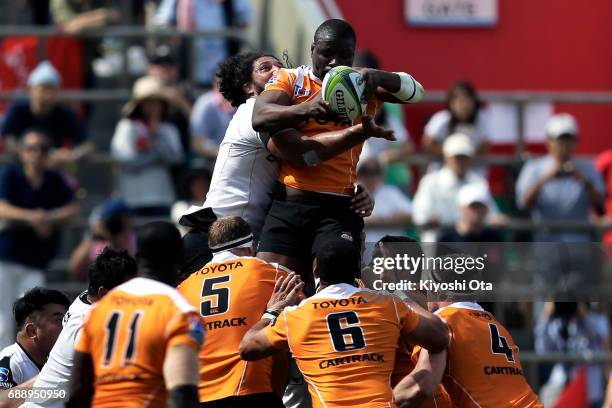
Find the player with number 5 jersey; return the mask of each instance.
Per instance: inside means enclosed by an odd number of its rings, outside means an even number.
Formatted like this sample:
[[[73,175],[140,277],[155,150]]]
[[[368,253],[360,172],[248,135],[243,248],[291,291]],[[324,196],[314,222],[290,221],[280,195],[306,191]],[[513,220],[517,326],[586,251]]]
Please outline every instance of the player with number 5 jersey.
[[[393,403],[390,379],[393,370],[397,345],[400,338],[413,344],[419,344],[433,351],[441,351],[448,345],[448,337],[445,326],[439,318],[416,306],[411,307],[394,295],[357,288],[355,281],[359,274],[359,254],[350,242],[341,239],[327,243],[317,254],[314,275],[320,279],[317,293],[294,307],[287,307],[271,325],[265,318],[248,332],[241,345],[241,356],[248,360],[258,359],[284,349],[290,349],[308,385],[314,407],[390,407]]]
[[[253,236],[250,226],[244,219],[236,216],[227,216],[219,219],[212,224],[209,231],[209,245],[214,254],[211,262],[192,274],[179,285],[178,289],[194,307],[198,309],[205,322],[207,342],[200,352],[200,372],[199,393],[202,406],[252,406],[283,407],[280,398],[273,393],[274,389],[272,379],[273,357],[254,362],[247,362],[240,359],[238,347],[245,333],[260,319],[266,308],[266,303],[272,292],[277,279],[289,274],[277,264],[271,264],[254,257]]]

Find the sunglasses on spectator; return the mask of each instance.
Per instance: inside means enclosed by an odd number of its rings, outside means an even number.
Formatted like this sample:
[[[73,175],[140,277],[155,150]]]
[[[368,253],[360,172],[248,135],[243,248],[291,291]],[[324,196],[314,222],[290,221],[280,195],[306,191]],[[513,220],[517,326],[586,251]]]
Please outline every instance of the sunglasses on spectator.
[[[30,152],[39,152],[43,154],[47,154],[49,150],[49,146],[45,144],[27,144],[25,145],[24,146],[24,150]]]

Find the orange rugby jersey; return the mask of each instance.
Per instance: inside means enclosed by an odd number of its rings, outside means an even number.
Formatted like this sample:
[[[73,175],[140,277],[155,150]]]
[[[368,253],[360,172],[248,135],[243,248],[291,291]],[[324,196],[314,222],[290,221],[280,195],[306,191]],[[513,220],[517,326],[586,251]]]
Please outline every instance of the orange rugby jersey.
[[[278,277],[288,274],[277,264],[271,264],[254,257],[238,257],[227,251],[215,255],[210,262],[179,285],[178,289],[203,316],[207,333],[206,343],[200,352],[200,377],[199,390],[201,402],[210,401],[237,395],[272,392],[272,357],[252,362],[241,361],[238,351],[239,344],[247,330],[261,319]]]
[[[287,308],[272,325],[264,329],[268,339],[275,347],[283,348],[289,347],[298,366],[309,386],[309,390],[314,407],[388,407],[394,404],[390,382],[398,340],[412,331],[418,323],[419,317],[412,309],[394,295],[379,293],[345,284],[340,284],[327,287],[315,295],[301,302],[299,306]]]
[[[452,401],[454,407],[462,408],[483,407],[509,407],[520,408],[543,407],[524,377],[517,347],[509,333],[491,314],[485,311],[477,303],[465,302],[456,302],[435,312],[448,324],[451,337],[446,370],[442,382]],[[418,356],[421,347],[415,347],[414,358]]]
[[[95,391],[92,406],[105,408],[116,407],[126,408],[147,406],[157,408],[166,407],[168,397],[163,376],[163,366],[166,350],[174,345],[188,345],[199,351],[204,339],[204,331],[201,318],[192,306],[173,288],[163,283],[140,277],[130,280],[112,290],[95,305],[86,319],[74,350],[90,354],[93,358],[95,378]]]
[[[356,177],[356,167],[362,148],[361,144],[329,160],[312,167],[296,167],[282,160],[280,168],[279,181],[287,186],[302,190],[350,195],[354,192],[354,184]],[[310,66],[301,66],[294,69],[280,69],[277,75],[270,80],[266,86],[264,92],[274,90],[281,91],[291,96],[293,105],[300,104],[319,97],[323,82],[315,76]],[[309,120],[294,127],[307,136],[312,136],[320,133],[339,130],[349,127],[350,123],[338,121],[317,120],[310,118]]]

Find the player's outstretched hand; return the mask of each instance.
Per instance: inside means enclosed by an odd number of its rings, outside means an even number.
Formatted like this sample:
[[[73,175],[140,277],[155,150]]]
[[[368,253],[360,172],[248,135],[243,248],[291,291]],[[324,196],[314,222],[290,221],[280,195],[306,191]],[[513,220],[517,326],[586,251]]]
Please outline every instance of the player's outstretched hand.
[[[302,114],[309,118],[321,119],[325,118],[329,118],[333,113],[330,109],[328,103],[320,96],[307,102],[303,103],[299,105],[303,110]]]
[[[396,139],[393,131],[382,127],[376,124],[372,116],[364,115],[362,118],[362,125],[364,134],[368,137],[372,137],[381,138],[391,141],[395,141]]]
[[[371,215],[375,204],[375,200],[368,190],[361,184],[357,184],[355,194],[351,201],[351,207],[359,216],[363,218],[367,217]]]
[[[299,296],[303,289],[304,285],[299,276],[293,272],[288,274],[287,276],[281,277],[276,281],[274,289],[270,299],[267,305],[267,310],[275,311],[279,313],[282,312],[285,307],[297,304]]]

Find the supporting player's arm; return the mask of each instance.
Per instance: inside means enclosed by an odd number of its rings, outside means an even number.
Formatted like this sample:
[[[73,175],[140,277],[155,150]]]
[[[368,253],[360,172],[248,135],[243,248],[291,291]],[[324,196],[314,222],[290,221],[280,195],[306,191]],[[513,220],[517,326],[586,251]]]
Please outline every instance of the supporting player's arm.
[[[93,360],[90,354],[75,350],[72,371],[70,379],[70,396],[69,400],[66,404],[66,408],[73,408],[90,407],[94,392],[94,371]]]
[[[285,92],[278,90],[267,90],[259,95],[256,100],[253,111],[252,122],[253,129],[260,132],[271,132],[292,127],[312,117],[322,117],[330,114],[326,103],[319,97],[304,103],[293,105],[291,103],[291,96]]]
[[[298,300],[304,286],[297,274],[291,272],[285,276],[281,277],[276,281],[274,289],[262,319],[247,331],[242,340],[239,347],[239,353],[242,360],[249,361],[258,360],[269,356],[282,349],[279,345],[287,346],[286,339],[282,335],[278,336],[279,340],[276,344],[273,344],[266,333],[266,329],[284,309],[287,306],[295,304]],[[276,324],[284,325],[283,321]]]
[[[427,311],[416,303],[411,302],[410,305],[414,313],[418,315],[418,323],[413,329],[408,331],[402,330],[401,334],[403,339],[408,343],[416,344],[428,350],[433,353],[437,353],[443,351],[449,344],[449,336],[448,329],[444,321],[437,316]]]
[[[360,72],[362,79],[365,83],[365,88],[364,93],[367,98],[374,95],[378,100],[388,102],[406,104],[415,103],[421,100],[424,96],[425,92],[423,86],[409,74],[402,72],[388,72],[380,70],[366,68],[356,69]]]
[[[370,137],[384,138],[391,141],[395,140],[393,132],[377,125],[371,117],[363,115],[361,124],[336,131],[325,132],[311,137],[303,135],[296,129],[285,129],[273,135],[267,140],[266,147],[276,157],[293,165],[301,167],[314,166],[330,159],[362,143]]]
[[[169,393],[169,407],[174,408],[197,408],[199,405],[198,386],[199,378],[199,363],[198,352],[194,347],[184,344],[178,344],[168,348],[163,366],[163,373],[166,386]]]
[[[426,400],[432,397],[439,385],[446,367],[447,351],[444,350],[438,353],[430,353],[424,349],[420,351],[420,353],[418,361],[414,369],[396,385],[393,391],[394,397],[399,408],[418,407]]]

